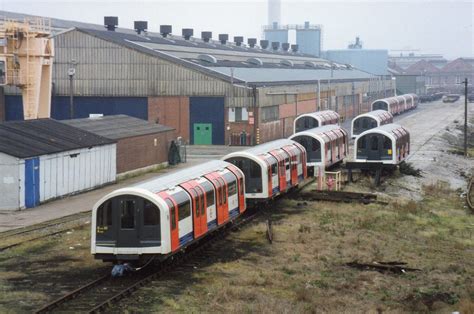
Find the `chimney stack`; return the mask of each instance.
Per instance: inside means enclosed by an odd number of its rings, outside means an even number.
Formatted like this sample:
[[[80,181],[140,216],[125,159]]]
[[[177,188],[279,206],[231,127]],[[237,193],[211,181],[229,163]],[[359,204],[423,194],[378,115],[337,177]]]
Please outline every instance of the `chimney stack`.
[[[105,16],[104,19],[104,25],[107,29],[109,31],[115,31],[115,29],[118,25],[118,17],[114,16]]]
[[[191,37],[192,37],[194,32],[192,28],[183,28],[182,31],[182,36],[183,36],[185,40],[189,40],[190,38]]]
[[[172,33],[172,26],[170,25],[160,25],[160,33],[161,33],[163,37],[167,37],[168,35]]]
[[[142,32],[146,32],[148,28],[147,25],[147,21],[135,21],[134,24],[134,28],[138,35],[139,33],[139,36]]]

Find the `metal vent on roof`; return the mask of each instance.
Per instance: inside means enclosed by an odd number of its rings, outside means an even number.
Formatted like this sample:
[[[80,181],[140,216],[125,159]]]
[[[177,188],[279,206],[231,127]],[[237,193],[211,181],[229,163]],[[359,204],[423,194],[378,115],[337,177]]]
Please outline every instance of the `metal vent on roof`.
[[[228,40],[229,36],[228,34],[219,34],[218,39],[219,37],[219,42],[220,40],[221,44],[225,45]]]
[[[257,58],[250,58],[246,61],[249,63],[253,65],[262,66],[263,66],[263,61],[261,59]]]
[[[281,46],[283,51],[287,52],[289,50],[290,46],[290,44],[288,43],[282,43],[282,44]]]
[[[237,46],[241,46],[242,42],[243,44],[244,38],[241,36],[234,36],[234,41],[236,45]]]
[[[210,63],[215,64],[217,63],[217,59],[213,56],[208,54],[201,54],[196,57],[201,61],[204,61]]]
[[[273,50],[276,51],[278,50],[280,46],[280,42],[272,42],[271,45]]]
[[[297,51],[298,53],[299,46],[297,44],[293,44],[292,46],[291,44],[291,48],[292,52],[296,53]]]
[[[161,33],[163,37],[167,37],[168,35],[172,33],[172,26],[170,25],[160,25],[160,33]]]
[[[147,21],[135,21],[134,24],[134,28],[138,35],[139,33],[139,36],[142,32],[146,32],[148,28],[148,24]]]
[[[248,38],[247,42],[250,47],[253,48],[254,48],[257,42],[257,39],[255,38]]]
[[[185,40],[189,40],[193,35],[194,30],[191,28],[183,28],[182,31],[182,36],[183,36]]]
[[[269,41],[267,40],[260,40],[260,45],[262,49],[267,49],[269,45]]]
[[[294,65],[293,61],[285,59],[284,59],[280,61],[280,64],[286,66],[291,67],[295,66]]]
[[[118,17],[116,16],[105,16],[104,19],[104,25],[107,29],[107,30],[111,31],[115,31],[115,29],[118,25]]]
[[[204,42],[209,42],[212,37],[212,32],[208,31],[205,31],[201,32],[201,37]]]

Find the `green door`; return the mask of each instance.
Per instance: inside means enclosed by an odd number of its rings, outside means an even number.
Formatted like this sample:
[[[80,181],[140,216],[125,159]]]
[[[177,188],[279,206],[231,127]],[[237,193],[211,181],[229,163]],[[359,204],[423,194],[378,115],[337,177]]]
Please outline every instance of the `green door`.
[[[194,144],[197,145],[211,145],[212,143],[212,124],[210,123],[195,123],[194,126]]]

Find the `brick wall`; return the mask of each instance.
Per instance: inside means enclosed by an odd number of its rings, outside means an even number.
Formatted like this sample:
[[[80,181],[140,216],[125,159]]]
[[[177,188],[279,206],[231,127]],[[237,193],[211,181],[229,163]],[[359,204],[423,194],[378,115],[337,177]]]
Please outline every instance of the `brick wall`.
[[[171,97],[148,97],[148,120],[151,122],[158,123],[175,128],[177,136],[182,136],[188,143],[190,138],[189,121],[189,97],[179,96],[174,97],[170,96]]]
[[[120,139],[117,144],[117,173],[121,173],[168,161],[168,152],[170,143],[176,136],[174,129],[170,131],[122,139]],[[155,144],[155,138],[156,140],[156,147]]]

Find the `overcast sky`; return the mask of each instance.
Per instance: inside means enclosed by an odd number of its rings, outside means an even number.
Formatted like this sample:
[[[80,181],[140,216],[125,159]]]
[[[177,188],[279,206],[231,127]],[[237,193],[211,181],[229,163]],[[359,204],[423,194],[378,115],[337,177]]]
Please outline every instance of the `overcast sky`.
[[[302,24],[306,21],[323,25],[323,49],[343,49],[359,35],[366,48],[377,48],[393,50],[408,49],[417,49],[416,53],[440,53],[451,59],[461,56],[474,57],[474,34],[473,30],[474,10],[473,0],[441,1],[412,0],[368,1],[338,0],[334,1],[308,0],[282,0],[282,24]],[[121,27],[133,27],[133,20],[148,20],[150,30],[158,30],[160,24],[173,24],[173,33],[180,34],[181,28],[192,27],[198,37],[203,30],[212,30],[215,39],[219,33],[228,33],[232,36],[242,35],[246,38],[253,37],[262,38],[262,25],[267,24],[267,1],[190,0],[184,1],[143,0],[115,1],[111,0],[91,1],[79,0],[75,1],[61,0],[0,0],[1,10],[102,24],[104,15],[117,15]],[[293,36],[289,41],[295,41]]]

